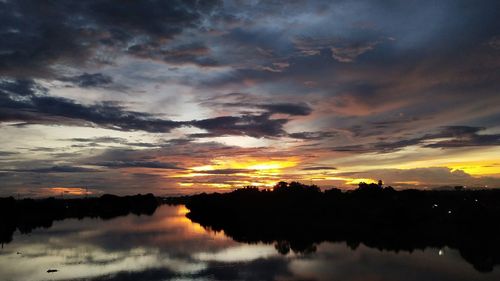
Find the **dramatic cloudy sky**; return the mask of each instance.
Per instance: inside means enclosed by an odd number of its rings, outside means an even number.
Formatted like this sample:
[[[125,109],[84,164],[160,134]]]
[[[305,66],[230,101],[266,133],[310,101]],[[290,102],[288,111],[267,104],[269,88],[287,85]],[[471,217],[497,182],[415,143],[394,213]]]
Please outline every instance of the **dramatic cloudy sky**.
[[[426,188],[447,185],[500,186],[500,2],[458,0],[420,1],[218,1],[214,0],[166,1],[80,1],[0,0],[0,195],[40,196],[53,194],[90,192],[178,194],[225,190],[244,185],[270,185],[279,180],[298,180],[327,187],[351,188],[355,182],[382,179],[388,184],[401,188],[415,187]]]

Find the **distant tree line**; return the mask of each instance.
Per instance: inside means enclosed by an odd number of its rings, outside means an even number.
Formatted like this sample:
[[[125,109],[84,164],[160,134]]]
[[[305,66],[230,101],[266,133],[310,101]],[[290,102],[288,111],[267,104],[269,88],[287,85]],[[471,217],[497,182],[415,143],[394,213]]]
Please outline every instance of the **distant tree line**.
[[[494,265],[500,264],[500,190],[459,190],[439,191],[405,190],[397,191],[380,183],[359,183],[357,190],[345,191],[335,188],[322,191],[317,185],[308,185],[297,182],[279,182],[271,189],[260,189],[253,186],[237,189],[228,193],[200,194],[183,198],[182,202],[191,211],[186,216],[210,230],[222,231],[237,241],[275,243],[276,249],[281,253],[292,251],[303,253],[314,251],[316,244],[322,241],[345,241],[354,248],[361,243],[371,247],[396,251],[422,249],[428,247],[440,248],[446,246],[458,249],[464,258],[480,271],[491,271]]]
[[[4,198],[0,198],[0,243],[8,243],[12,240],[12,236],[16,229],[23,233],[30,233],[33,229],[41,227],[47,228],[52,226],[53,221],[71,218],[98,217],[102,219],[108,219],[129,214],[141,215],[142,214],[149,215],[153,214],[159,204],[159,200],[152,194],[128,196],[121,197],[113,195],[105,194],[100,197],[92,198],[56,199],[57,198],[37,199],[25,199],[17,200],[12,197]]]

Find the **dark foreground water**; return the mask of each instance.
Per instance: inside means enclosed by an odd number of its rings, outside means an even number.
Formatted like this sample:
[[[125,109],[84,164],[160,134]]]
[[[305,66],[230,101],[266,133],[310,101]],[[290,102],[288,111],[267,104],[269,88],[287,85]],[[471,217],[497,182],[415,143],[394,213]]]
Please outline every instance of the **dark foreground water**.
[[[306,254],[296,254],[292,252],[286,255],[279,254],[273,244],[247,244],[235,242],[220,232],[216,233],[206,230],[185,217],[187,210],[184,206],[162,206],[151,216],[139,216],[131,215],[104,221],[99,219],[70,219],[56,222],[49,229],[38,229],[27,235],[16,233],[12,242],[4,245],[0,252],[0,280],[138,280],[343,280],[383,281],[398,280],[437,280],[500,280],[500,268],[496,267],[491,273],[479,273],[455,251],[447,248],[397,253],[377,250],[361,245],[353,250],[344,243],[324,243],[317,245],[316,251]],[[54,268],[57,272],[47,273]]]

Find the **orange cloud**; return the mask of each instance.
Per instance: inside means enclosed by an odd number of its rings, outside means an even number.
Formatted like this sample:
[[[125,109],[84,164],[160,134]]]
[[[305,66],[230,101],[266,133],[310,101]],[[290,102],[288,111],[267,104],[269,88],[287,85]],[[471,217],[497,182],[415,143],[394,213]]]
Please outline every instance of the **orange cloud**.
[[[211,160],[209,165],[193,166],[187,171],[180,172],[170,177],[175,178],[183,178],[179,185],[185,187],[193,186],[193,184],[214,187],[223,188],[238,187],[246,185],[265,186],[271,186],[281,179],[286,169],[294,167],[298,165],[300,161],[297,157],[279,158],[243,157],[230,158],[222,157],[220,158]]]
[[[85,188],[73,187],[54,187],[50,188],[47,188],[47,190],[51,193],[55,195],[63,194],[68,195],[83,195],[92,194],[92,192],[91,191],[87,191]]]

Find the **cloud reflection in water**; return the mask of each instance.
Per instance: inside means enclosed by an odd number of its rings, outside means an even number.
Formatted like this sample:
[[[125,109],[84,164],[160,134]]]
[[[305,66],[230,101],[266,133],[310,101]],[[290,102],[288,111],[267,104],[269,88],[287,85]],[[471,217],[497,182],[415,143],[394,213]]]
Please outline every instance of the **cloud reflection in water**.
[[[362,245],[355,250],[342,243],[321,243],[315,253],[280,255],[272,244],[244,244],[233,241],[222,233],[207,231],[185,217],[186,209],[182,206],[162,206],[151,217],[130,215],[106,221],[91,219],[57,221],[50,229],[37,229],[29,235],[16,234],[13,241],[0,250],[0,278],[4,280],[139,280],[402,280],[498,280],[500,273],[498,268],[487,274],[477,272],[454,251],[445,249],[443,255],[439,255],[439,249],[428,249],[411,253],[382,252]],[[54,273],[47,273],[47,269],[59,269]]]

